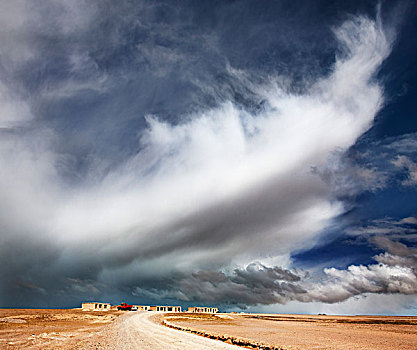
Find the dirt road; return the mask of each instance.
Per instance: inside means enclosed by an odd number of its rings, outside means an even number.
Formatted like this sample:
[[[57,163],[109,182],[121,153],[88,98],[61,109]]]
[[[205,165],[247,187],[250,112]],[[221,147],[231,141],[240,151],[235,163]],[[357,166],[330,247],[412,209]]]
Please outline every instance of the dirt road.
[[[89,340],[76,345],[71,349],[120,349],[125,350],[142,349],[151,350],[168,349],[189,350],[201,349],[236,350],[241,348],[229,344],[180,331],[168,328],[152,320],[157,314],[156,312],[129,312],[119,318]]]

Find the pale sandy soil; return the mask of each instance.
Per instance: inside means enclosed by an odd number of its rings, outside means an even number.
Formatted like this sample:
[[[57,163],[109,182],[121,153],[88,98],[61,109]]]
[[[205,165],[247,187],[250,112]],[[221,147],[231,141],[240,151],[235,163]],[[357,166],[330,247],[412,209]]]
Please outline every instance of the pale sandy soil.
[[[0,309],[0,349],[69,349],[75,344],[85,339],[87,339],[106,325],[114,321],[121,312],[114,311],[100,312],[87,312],[78,310],[25,309]]]
[[[113,323],[103,329],[93,337],[85,341],[80,343],[72,349],[94,349],[117,350],[133,350],[137,349],[152,350],[236,350],[241,348],[218,341],[205,338],[192,334],[168,328],[160,324],[161,314],[156,312],[129,312],[119,318]]]
[[[214,338],[232,338],[249,342],[279,347],[290,350],[324,349],[345,350],[363,349],[376,350],[394,349],[405,350],[417,349],[417,317],[372,317],[368,316],[352,317],[295,315],[257,315],[225,314],[214,315],[182,314],[165,314],[150,312],[85,312],[78,310],[14,310],[0,309],[0,349],[119,349],[123,350],[138,349],[152,350],[161,349],[239,349],[226,343],[169,328],[160,324],[162,317],[172,324],[204,333],[208,333]]]
[[[154,312],[85,312],[78,310],[16,310],[0,309],[0,349],[91,349],[124,350],[142,349],[149,350],[171,349],[176,350],[231,350],[240,348],[228,344],[180,331],[174,330],[160,324],[162,314]]]
[[[417,317],[387,317],[365,316],[346,317],[336,316],[286,315],[260,315],[222,314],[218,316],[181,314],[164,316],[168,323],[193,330],[203,331],[212,335],[233,337],[246,340],[252,343],[260,343],[292,350],[310,350],[314,349],[348,350],[358,349],[377,350],[417,350]]]

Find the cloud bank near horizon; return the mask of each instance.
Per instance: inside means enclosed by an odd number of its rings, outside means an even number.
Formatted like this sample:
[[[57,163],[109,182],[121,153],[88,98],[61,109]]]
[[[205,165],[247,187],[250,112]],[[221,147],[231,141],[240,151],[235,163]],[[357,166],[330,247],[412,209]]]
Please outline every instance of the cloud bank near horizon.
[[[373,20],[364,16],[352,17],[333,30],[338,44],[331,70],[295,89],[288,77],[268,74],[255,79],[253,74],[226,64],[223,73],[250,107],[231,98],[232,94],[190,70],[188,79],[212,98],[215,103],[196,105],[195,111],[182,114],[172,121],[153,113],[145,113],[124,157],[103,143],[113,127],[109,115],[77,129],[77,125],[40,113],[49,105],[79,101],[80,95],[110,96],[121,79],[130,80],[123,67],[116,72],[105,68],[105,59],[93,58],[94,44],[90,42],[62,48],[44,64],[52,68],[60,63],[67,67],[64,76],[51,76],[33,85],[25,85],[19,75],[32,65],[37,66],[46,44],[55,41],[59,47],[65,38],[79,38],[92,29],[100,14],[96,4],[81,1],[59,2],[37,9],[35,18],[27,18],[27,2],[20,1],[6,10],[19,13],[21,21],[0,18],[5,23],[0,38],[11,34],[17,43],[0,47],[3,67],[0,73],[0,187],[1,257],[2,305],[21,303],[29,294],[40,300],[67,295],[89,297],[116,295],[119,290],[152,300],[161,296],[173,300],[243,305],[285,303],[291,300],[332,303],[367,293],[416,293],[415,250],[378,237],[374,242],[386,250],[374,258],[379,264],[325,269],[326,282],[320,283],[292,269],[290,258],[292,252],[314,246],[323,231],[348,208],[338,196],[345,183],[329,184],[321,169],[333,169],[336,164],[342,164],[344,153],[371,127],[376,114],[384,103],[383,87],[376,77],[378,70],[391,51],[392,39],[388,38],[379,18]],[[172,69],[196,58],[182,48],[195,45],[201,38],[216,51],[216,36],[196,33],[187,41],[181,37],[176,21],[163,36],[163,28],[155,21],[160,37],[137,46],[141,64],[158,77],[169,75]],[[404,185],[413,186],[415,163],[402,155],[393,161],[394,167],[407,170],[410,174]],[[148,27],[153,8],[144,4],[142,9],[150,16],[136,23],[138,31]],[[106,50],[116,50],[119,37],[106,39]],[[117,121],[117,108],[124,103],[121,99],[110,112]],[[354,181],[355,191],[362,191],[360,182]],[[52,21],[50,11],[62,14]],[[125,17],[120,29],[132,23]],[[92,144],[98,147],[90,152],[84,146]],[[361,179],[370,177],[373,171],[362,173]],[[87,143],[90,138],[97,137],[97,142]],[[68,139],[67,129],[75,130]]]

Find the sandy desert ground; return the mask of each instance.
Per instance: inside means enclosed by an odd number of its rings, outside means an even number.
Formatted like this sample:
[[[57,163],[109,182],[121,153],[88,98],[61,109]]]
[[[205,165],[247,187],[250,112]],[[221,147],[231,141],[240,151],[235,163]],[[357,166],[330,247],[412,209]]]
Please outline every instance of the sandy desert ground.
[[[173,314],[165,316],[165,320],[170,324],[185,329],[202,332],[212,337],[220,336],[224,339],[232,338],[246,341],[250,344],[262,343],[271,347],[293,350],[329,349],[334,350],[351,350],[356,349],[379,350],[413,350],[417,349],[417,317],[346,316],[286,315],[225,314],[213,315]]]
[[[257,344],[254,348],[298,350],[315,349],[334,349],[343,350],[363,349],[374,350],[395,349],[412,350],[417,349],[417,317],[388,317],[366,316],[345,317],[339,316],[230,314],[207,315],[201,314],[164,314],[152,312],[87,312],[79,310],[26,310],[0,309],[0,349],[145,349],[149,350],[166,349],[236,349],[240,348],[225,342],[248,346]],[[165,322],[172,327],[180,328],[188,331],[180,331],[161,324]]]
[[[104,328],[93,337],[77,344],[74,349],[94,349],[117,350],[168,350],[237,350],[242,348],[219,341],[214,340],[177,330],[171,329],[161,324],[163,314],[155,312],[130,312],[122,316],[110,325]]]
[[[116,319],[120,313],[116,311],[100,312],[87,312],[79,310],[45,309],[0,309],[0,349],[49,349],[70,348],[75,344],[85,339],[87,339],[101,329]]]
[[[164,349],[183,350],[227,350],[238,349],[238,347],[184,332],[171,329],[161,324],[161,313],[151,312],[86,312],[75,310],[8,310],[2,309],[0,313],[0,349],[84,349],[129,350],[139,349],[154,350]]]

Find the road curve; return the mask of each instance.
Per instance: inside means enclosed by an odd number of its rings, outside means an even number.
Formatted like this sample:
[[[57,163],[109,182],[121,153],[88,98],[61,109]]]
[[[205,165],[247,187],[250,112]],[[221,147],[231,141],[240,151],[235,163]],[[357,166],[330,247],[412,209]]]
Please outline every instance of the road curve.
[[[234,350],[241,349],[240,347],[224,343],[220,341],[205,338],[200,336],[169,328],[158,323],[152,321],[151,317],[157,314],[156,312],[130,312],[121,316],[112,324],[107,327],[94,338],[75,347],[72,349],[108,349],[114,350],[118,349],[125,350],[141,349],[152,350],[163,349],[188,350],[206,350]]]

